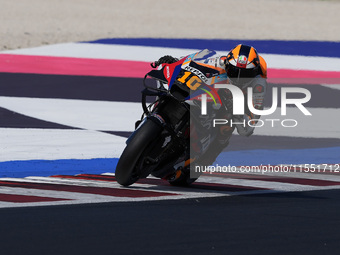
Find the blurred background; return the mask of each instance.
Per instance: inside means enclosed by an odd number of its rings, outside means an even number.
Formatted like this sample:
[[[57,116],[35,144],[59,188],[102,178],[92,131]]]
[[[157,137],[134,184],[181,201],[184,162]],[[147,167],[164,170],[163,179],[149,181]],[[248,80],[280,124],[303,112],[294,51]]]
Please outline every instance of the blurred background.
[[[123,1],[115,0],[29,0],[0,0],[0,50],[32,47],[42,45],[64,42],[85,41],[103,38],[139,37],[180,38],[209,38],[232,39],[263,39],[296,40],[340,41],[340,35],[338,27],[340,20],[338,13],[340,6],[339,0],[214,0],[207,1],[201,0],[174,0],[170,1],[162,0],[127,0]]]

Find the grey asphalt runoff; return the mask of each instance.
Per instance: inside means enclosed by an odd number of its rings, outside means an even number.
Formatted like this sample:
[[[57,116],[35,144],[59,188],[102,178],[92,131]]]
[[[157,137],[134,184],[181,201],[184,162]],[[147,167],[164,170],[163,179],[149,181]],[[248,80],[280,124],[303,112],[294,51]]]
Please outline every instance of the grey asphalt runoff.
[[[5,209],[0,209],[0,240],[1,254],[64,254],[210,254],[340,254],[340,219],[339,215],[340,207],[340,190],[335,190],[322,191],[279,193],[199,199],[126,203],[111,203],[65,206],[33,207]]]

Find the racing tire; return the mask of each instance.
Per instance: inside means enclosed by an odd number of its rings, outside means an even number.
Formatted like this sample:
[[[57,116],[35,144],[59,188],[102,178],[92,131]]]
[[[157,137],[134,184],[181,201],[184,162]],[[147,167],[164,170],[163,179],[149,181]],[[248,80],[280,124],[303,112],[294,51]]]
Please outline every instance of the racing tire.
[[[139,178],[139,174],[136,169],[136,165],[144,151],[161,132],[162,128],[160,125],[149,119],[147,119],[135,132],[132,136],[124,150],[119,160],[115,171],[115,175],[116,181],[120,184],[124,186],[128,186],[136,182]]]

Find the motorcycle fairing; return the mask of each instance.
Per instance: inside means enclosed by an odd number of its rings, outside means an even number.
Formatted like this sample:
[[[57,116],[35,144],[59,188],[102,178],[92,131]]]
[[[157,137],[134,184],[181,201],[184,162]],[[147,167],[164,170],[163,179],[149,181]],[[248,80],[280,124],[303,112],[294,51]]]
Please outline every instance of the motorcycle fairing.
[[[180,77],[178,77],[181,71],[191,72],[195,79],[200,81],[199,86],[196,86],[195,89],[190,88],[191,92],[189,96],[184,100],[199,99],[199,96],[206,93],[208,96],[208,100],[216,103],[217,99],[219,103],[222,104],[221,100],[214,88],[214,84],[226,81],[228,77],[226,73],[221,71],[221,68],[217,68],[209,64],[210,58],[217,54],[215,51],[205,49],[198,52],[189,55],[172,64],[163,64],[162,69],[158,70],[154,70],[150,71],[147,75],[164,83],[168,83],[168,87],[170,90],[176,80],[178,81]]]

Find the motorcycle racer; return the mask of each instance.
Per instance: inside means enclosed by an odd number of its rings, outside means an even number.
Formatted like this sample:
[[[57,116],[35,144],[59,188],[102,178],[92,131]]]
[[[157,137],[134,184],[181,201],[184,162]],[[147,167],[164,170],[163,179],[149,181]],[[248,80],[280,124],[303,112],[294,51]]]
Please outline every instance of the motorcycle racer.
[[[243,44],[239,44],[228,52],[226,56],[218,55],[215,51],[211,51],[207,49],[200,52],[201,57],[196,57],[194,61],[199,65],[217,70],[220,74],[227,73],[227,80],[220,82],[234,85],[241,89],[247,103],[247,89],[252,87],[252,102],[255,109],[262,110],[264,107],[264,98],[266,93],[267,85],[266,79],[267,77],[267,68],[266,61],[259,55],[254,47]],[[218,94],[224,105],[218,112],[218,118],[231,120],[225,125],[221,125],[216,139],[210,144],[208,149],[200,159],[198,164],[207,166],[212,164],[220,153],[228,146],[230,138],[235,128],[236,128],[239,135],[247,137],[253,134],[255,128],[256,120],[261,117],[258,115],[253,115],[245,103],[245,111],[244,115],[232,115],[233,100],[231,92],[227,89],[219,89]],[[162,57],[151,65],[155,68],[163,63],[172,63],[179,60],[171,56],[167,55]]]

